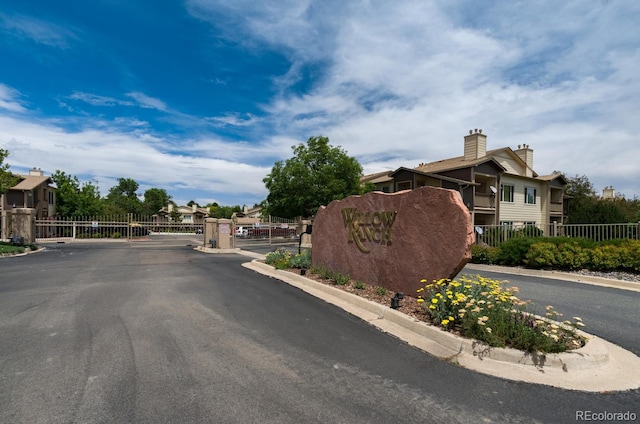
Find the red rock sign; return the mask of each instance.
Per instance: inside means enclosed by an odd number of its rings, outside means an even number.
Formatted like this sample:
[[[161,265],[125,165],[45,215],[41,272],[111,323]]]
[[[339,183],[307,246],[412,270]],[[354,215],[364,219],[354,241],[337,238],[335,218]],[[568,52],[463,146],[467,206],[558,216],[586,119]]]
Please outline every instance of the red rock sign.
[[[355,280],[416,296],[416,290],[422,286],[421,279],[429,281],[445,278],[454,278],[471,258],[470,248],[474,242],[474,233],[470,215],[458,192],[439,188],[425,187],[414,190],[398,192],[391,194],[376,192],[332,202],[327,206],[320,209],[314,221],[312,240],[312,261],[314,266],[324,266],[348,275]]]

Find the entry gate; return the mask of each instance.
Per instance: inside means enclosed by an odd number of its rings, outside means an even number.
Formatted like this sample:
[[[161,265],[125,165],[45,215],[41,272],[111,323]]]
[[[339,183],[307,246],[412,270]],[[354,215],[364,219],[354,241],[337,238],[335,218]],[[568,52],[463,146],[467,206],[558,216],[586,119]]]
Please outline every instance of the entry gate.
[[[203,228],[202,223],[160,221],[154,217],[148,217],[129,215],[123,216],[76,218],[56,218],[36,220],[36,242],[98,239],[107,240],[130,239],[145,237],[153,234],[172,235],[184,235],[202,234]]]

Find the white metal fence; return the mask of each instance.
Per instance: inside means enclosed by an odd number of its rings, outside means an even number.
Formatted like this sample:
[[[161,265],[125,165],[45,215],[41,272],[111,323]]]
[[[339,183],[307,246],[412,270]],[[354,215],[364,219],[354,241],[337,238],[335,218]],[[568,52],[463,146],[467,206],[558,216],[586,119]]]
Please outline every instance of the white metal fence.
[[[154,217],[131,215],[119,216],[86,217],[72,218],[61,218],[36,220],[36,241],[70,240],[81,239],[128,239],[144,237],[154,233],[187,234],[201,234],[203,230],[203,223],[173,222],[160,220]]]
[[[36,242],[92,239],[101,240],[112,239],[134,239],[156,234],[202,234],[204,223],[174,222],[159,219],[155,217],[131,215],[69,218],[57,218],[36,220]],[[251,219],[238,219],[233,221],[234,230],[233,235],[234,241],[279,243],[296,242],[299,235],[300,221],[295,219],[289,219],[270,216]]]
[[[590,239],[594,241],[600,241],[616,239],[631,239],[640,240],[640,222],[638,223],[594,224],[552,224],[547,228],[543,228],[538,226],[486,225],[475,226],[476,238],[476,244],[487,245],[495,247],[509,239],[520,237],[562,237],[583,238]]]

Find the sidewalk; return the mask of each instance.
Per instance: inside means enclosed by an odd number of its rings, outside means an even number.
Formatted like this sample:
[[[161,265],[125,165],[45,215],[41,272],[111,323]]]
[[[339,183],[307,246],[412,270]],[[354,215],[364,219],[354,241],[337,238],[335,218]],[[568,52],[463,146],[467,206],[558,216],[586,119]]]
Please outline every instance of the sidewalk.
[[[278,270],[261,262],[265,255],[239,250],[232,250],[224,253],[237,253],[254,258],[251,262],[243,263],[244,267],[287,283],[329,303],[333,304],[413,346],[451,363],[474,371],[506,379],[546,385],[567,389],[591,392],[620,391],[640,388],[640,358],[629,351],[595,336],[583,333],[589,340],[586,346],[580,349],[558,354],[531,354],[510,348],[492,348],[472,340],[463,338],[424,323],[390,308],[338,289],[286,271]],[[578,276],[571,281],[615,287],[619,284],[616,280],[599,281]],[[534,271],[529,275],[560,279],[568,279],[567,273],[554,273],[550,274]],[[472,266],[468,268],[479,271],[508,272],[505,267]],[[633,285],[628,286],[627,282],[620,282],[618,289],[637,290]],[[204,252],[215,249],[197,249]],[[508,268],[512,274],[514,269]]]

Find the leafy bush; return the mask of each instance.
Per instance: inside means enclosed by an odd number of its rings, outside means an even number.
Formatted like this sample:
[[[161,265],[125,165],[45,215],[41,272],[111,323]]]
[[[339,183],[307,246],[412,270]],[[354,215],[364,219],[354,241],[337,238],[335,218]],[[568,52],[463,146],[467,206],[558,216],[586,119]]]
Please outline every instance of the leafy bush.
[[[471,261],[472,263],[485,264],[495,264],[497,260],[499,252],[499,248],[489,246],[473,245],[471,248],[471,252],[472,256]]]
[[[621,251],[620,247],[613,245],[602,245],[593,249],[591,253],[591,265],[592,269],[603,271],[609,271],[614,270],[621,266],[621,257],[620,255]]]
[[[311,267],[311,250],[305,249],[300,252],[300,253],[293,256],[290,261],[290,266],[294,268],[307,269]]]
[[[548,269],[552,268],[557,264],[558,248],[554,243],[544,242],[539,242],[531,245],[528,250],[523,261],[527,265],[533,268],[544,268]]]
[[[382,296],[386,295],[388,291],[385,287],[379,286],[378,286],[376,290],[376,292],[377,294]]]
[[[331,279],[333,272],[328,268],[324,266],[320,266],[318,267],[314,267],[311,269],[313,273],[318,275],[321,279],[326,280]]]
[[[335,272],[331,277],[335,285],[345,285],[349,283],[351,278],[347,275],[339,272]]]
[[[583,269],[589,265],[591,257],[590,250],[591,249],[582,247],[580,243],[571,242],[573,243],[567,243],[559,244],[557,248],[556,260],[557,266],[563,269],[574,270],[578,270]]]
[[[523,237],[519,238],[515,238],[507,240],[499,246],[499,251],[497,255],[497,263],[509,266],[515,266],[522,265],[531,245],[540,241],[544,241],[544,239],[538,238],[528,238]]]
[[[359,290],[361,290],[365,289],[365,285],[364,283],[360,281],[356,281],[354,285],[355,288]]]
[[[277,269],[285,269],[290,267],[291,253],[281,248],[279,248],[274,251],[267,253],[265,263],[273,266]]]

